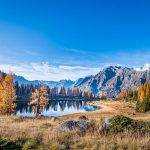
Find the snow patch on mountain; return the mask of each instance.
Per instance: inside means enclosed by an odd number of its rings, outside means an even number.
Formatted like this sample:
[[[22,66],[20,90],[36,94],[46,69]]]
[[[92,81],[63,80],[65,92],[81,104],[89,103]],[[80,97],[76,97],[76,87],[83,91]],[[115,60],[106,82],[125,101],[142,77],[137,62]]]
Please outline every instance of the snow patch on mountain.
[[[145,64],[144,66],[139,68],[135,68],[135,70],[139,71],[143,71],[150,70],[150,64]]]

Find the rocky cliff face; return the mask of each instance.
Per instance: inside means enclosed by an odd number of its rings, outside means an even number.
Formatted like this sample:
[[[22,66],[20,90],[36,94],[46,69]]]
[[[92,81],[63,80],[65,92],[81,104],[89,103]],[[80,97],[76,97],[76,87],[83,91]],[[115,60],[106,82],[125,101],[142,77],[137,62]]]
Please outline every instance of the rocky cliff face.
[[[148,69],[150,68],[137,71],[131,68],[124,67],[120,66],[110,66],[100,71],[97,75],[93,76],[86,81],[75,87],[79,87],[81,90],[86,91],[90,91],[94,94],[97,95],[103,93],[107,93],[108,96],[116,96],[120,91],[124,89],[129,90],[135,90],[141,83],[150,82],[150,70]]]

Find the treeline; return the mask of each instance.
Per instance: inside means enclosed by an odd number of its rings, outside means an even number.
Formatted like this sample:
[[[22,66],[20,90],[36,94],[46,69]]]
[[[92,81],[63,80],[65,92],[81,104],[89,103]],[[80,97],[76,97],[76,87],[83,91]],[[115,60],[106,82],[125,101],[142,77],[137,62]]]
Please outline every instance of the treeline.
[[[14,111],[15,113],[17,104],[16,106],[17,93],[20,97],[20,95],[31,94],[31,97],[29,105],[34,105],[34,110],[36,114],[36,116],[39,116],[48,103],[48,93],[47,88],[39,85],[38,87],[37,85],[37,89],[33,89],[36,88],[31,85],[25,86],[23,86],[19,87],[18,84],[14,83],[13,76],[12,74],[5,74],[0,72],[0,114],[3,115],[11,115]]]
[[[150,83],[145,83],[141,85],[140,85],[137,90],[133,91],[122,90],[120,94],[115,98],[117,99],[121,99],[121,100],[123,99],[129,101],[136,101],[136,111],[139,112],[145,112],[150,111]]]
[[[123,91],[119,92],[121,93],[116,96],[116,99],[121,100],[123,99],[129,101],[137,101],[138,95],[138,91],[137,90],[133,91],[122,90]]]
[[[34,105],[34,110],[36,114],[36,116],[39,116],[45,107],[47,106],[49,98],[52,97],[70,97],[85,98],[89,99],[94,98],[93,94],[90,92],[82,92],[79,88],[71,89],[67,89],[67,90],[63,87],[62,86],[58,92],[58,88],[54,87],[54,88],[45,87],[40,85],[34,85],[30,84],[26,85],[22,84],[23,85],[19,85],[18,82],[14,82],[14,79],[13,74],[6,74],[2,72],[0,72],[0,114],[5,115],[10,115],[14,112],[15,112],[17,104],[16,100],[30,100],[29,105]]]
[[[62,86],[59,90],[57,87],[53,87],[51,88],[47,86],[46,86],[48,93],[48,97],[51,98],[61,97],[64,98],[66,97],[71,98],[86,98],[90,99],[94,98],[94,94],[93,96],[92,92],[85,92],[87,91],[82,92],[79,88],[72,88],[64,89],[66,88]],[[19,85],[18,82],[15,82],[15,87],[18,101],[19,100],[24,99],[28,100],[28,98],[30,98],[33,92],[37,89],[39,85],[27,84],[25,84]]]

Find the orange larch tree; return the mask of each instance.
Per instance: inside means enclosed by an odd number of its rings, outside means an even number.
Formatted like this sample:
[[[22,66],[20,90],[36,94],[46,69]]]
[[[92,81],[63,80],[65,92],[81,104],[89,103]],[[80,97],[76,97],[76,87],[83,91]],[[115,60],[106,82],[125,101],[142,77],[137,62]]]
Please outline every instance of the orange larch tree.
[[[9,115],[16,110],[16,106],[15,101],[17,97],[16,94],[15,85],[13,79],[13,75],[11,74],[7,74],[2,80],[2,76],[1,78],[0,91],[0,114]]]
[[[32,93],[30,105],[34,105],[34,111],[36,115],[37,118],[41,113],[42,113],[44,108],[47,106],[48,102],[48,93],[47,88],[43,86],[39,86],[35,91],[35,92]]]

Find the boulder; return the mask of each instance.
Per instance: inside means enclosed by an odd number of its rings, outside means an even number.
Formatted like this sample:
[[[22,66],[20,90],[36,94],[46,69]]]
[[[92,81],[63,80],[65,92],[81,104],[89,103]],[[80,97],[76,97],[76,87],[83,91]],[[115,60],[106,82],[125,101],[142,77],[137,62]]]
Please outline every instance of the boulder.
[[[89,127],[90,129],[90,125],[91,126],[89,121],[87,120],[79,120],[75,121],[73,120],[69,120],[71,121],[66,121],[62,123],[59,125],[58,124],[58,129],[63,130],[61,131],[65,131],[77,129],[81,131],[84,131],[88,129]]]
[[[111,125],[110,119],[109,118],[105,118],[103,122],[99,127],[99,132],[102,133],[109,129]]]

